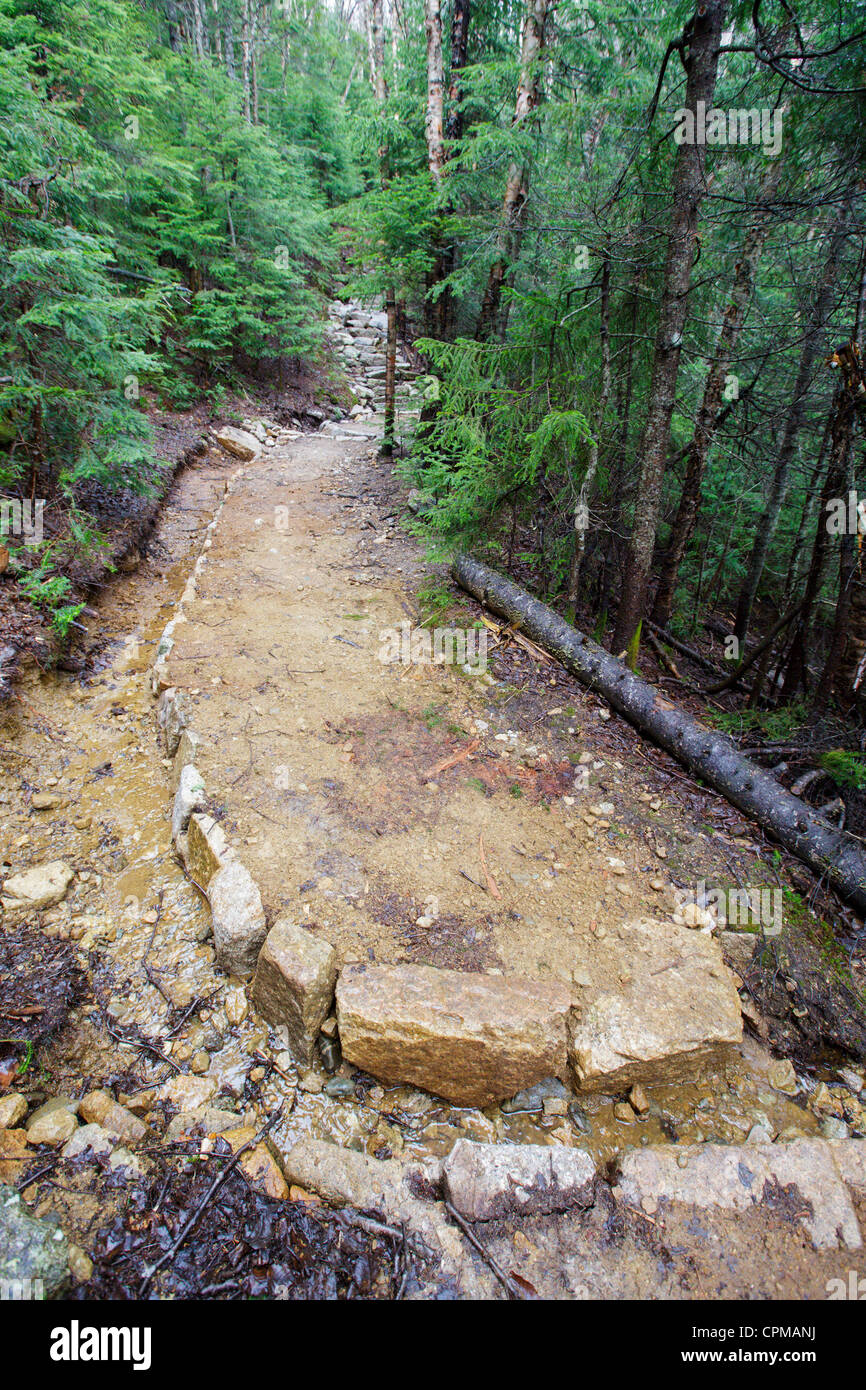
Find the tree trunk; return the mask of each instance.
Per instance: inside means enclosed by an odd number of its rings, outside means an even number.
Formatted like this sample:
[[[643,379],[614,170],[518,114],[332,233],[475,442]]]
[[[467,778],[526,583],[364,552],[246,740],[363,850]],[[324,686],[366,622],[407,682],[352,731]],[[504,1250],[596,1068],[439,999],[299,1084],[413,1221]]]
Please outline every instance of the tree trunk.
[[[829,251],[818,293],[806,328],[791,406],[788,412],[783,436],[776,462],[770,493],[758,526],[747,573],[738,599],[735,633],[741,644],[745,642],[755,598],[771,543],[787,492],[789,475],[805,410],[806,396],[810,386],[816,361],[821,348],[825,324],[833,306],[833,292],[839,261],[847,233],[850,204],[850,196],[841,208],[832,230]]]
[[[442,43],[442,25],[440,0],[424,0],[425,16],[427,66],[427,100],[425,122],[425,136],[427,148],[428,167],[432,181],[437,190],[441,183],[445,158],[443,105],[444,93],[444,77]]]
[[[529,185],[529,166],[512,162],[509,168],[499,225],[495,258],[490,268],[475,337],[481,340],[504,332],[507,315],[501,308],[502,288],[518,257],[526,220]],[[539,104],[540,96],[538,63],[543,47],[548,0],[527,0],[527,9],[522,29],[521,65],[513,125],[526,124]]]
[[[182,41],[179,17],[176,0],[164,0],[163,10],[168,28],[169,45],[173,53],[177,54],[182,51]]]
[[[243,110],[245,120],[248,124],[252,124],[251,107],[250,64],[250,0],[243,0],[241,40],[242,60]]]
[[[368,13],[370,48],[374,89],[383,125],[383,130],[378,151],[381,188],[386,190],[390,179],[388,142],[384,130],[388,92],[385,70],[383,0],[370,0]],[[396,290],[392,280],[386,286],[386,302],[387,322],[384,431],[381,453],[386,460],[393,457],[395,426],[396,384],[396,345],[397,329]]]
[[[206,54],[205,24],[202,9],[202,0],[192,0],[193,33],[194,49],[197,58],[202,61]]]
[[[610,271],[610,254],[608,246],[602,264],[600,319],[601,383],[595,431],[590,445],[588,462],[574,512],[574,538],[567,589],[567,610],[569,618],[573,621],[579,594],[580,575],[586,544],[586,538],[589,522],[589,503],[598,466],[600,444],[611,387],[611,365],[609,319]]]
[[[636,507],[613,643],[614,652],[629,647],[641,622],[656,533],[663,479],[670,441],[671,423],[698,226],[698,214],[705,190],[705,148],[701,143],[680,143],[673,177],[673,218],[669,237],[650,388],[648,413],[639,453],[642,463]],[[721,32],[727,0],[707,0],[697,5],[687,38],[685,109],[696,113],[699,100],[711,106],[716,81]]]
[[[459,108],[462,97],[462,91],[460,83],[460,72],[466,65],[467,60],[470,11],[470,0],[453,0],[452,19],[450,35],[450,64],[448,98],[448,110],[445,128],[447,139],[452,142],[461,138],[463,125],[462,114]]]
[[[625,665],[517,585],[467,555],[458,555],[451,568],[456,581],[467,591],[558,658],[580,682],[605,697],[616,711],[679,761],[693,775],[706,782],[773,835],[784,846],[834,886],[862,915],[866,910],[866,857],[855,840],[834,828],[813,809],[784,789],[772,776],[743,757],[727,737],[709,729],[663,698],[654,687],[628,670]]]
[[[724,314],[713,361],[709,369],[689,451],[685,478],[657,588],[652,616],[656,623],[665,627],[669,620],[681,563],[694,529],[700,502],[705,468],[719,422],[727,377],[754,289],[756,270],[762,248],[770,227],[769,210],[781,175],[782,161],[774,161],[763,180],[756,215],[744,243],[741,256],[736,266],[731,300]]]

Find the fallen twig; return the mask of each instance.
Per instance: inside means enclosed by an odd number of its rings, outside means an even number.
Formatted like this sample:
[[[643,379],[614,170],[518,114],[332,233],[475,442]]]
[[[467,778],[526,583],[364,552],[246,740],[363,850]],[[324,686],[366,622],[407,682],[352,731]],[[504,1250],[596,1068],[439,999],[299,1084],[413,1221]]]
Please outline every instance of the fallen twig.
[[[483,835],[479,835],[479,845],[481,862],[490,895],[496,899],[501,900],[501,893],[487,866],[483,843]]]
[[[258,1133],[238,1149],[211,1185],[199,1205],[184,1224],[178,1236],[171,1246],[150,1270],[139,1287],[138,1297],[143,1298],[154,1276],[168,1261],[174,1257],[202,1215],[207,1205],[246,1152],[257,1145],[276,1123],[282,1113],[281,1109],[273,1113]]]
[[[447,1212],[461,1229],[463,1233],[504,1287],[510,1298],[520,1300],[524,1298],[524,1294],[515,1281],[510,1278],[486,1248],[475,1235],[467,1223],[447,1199],[444,1204]]]

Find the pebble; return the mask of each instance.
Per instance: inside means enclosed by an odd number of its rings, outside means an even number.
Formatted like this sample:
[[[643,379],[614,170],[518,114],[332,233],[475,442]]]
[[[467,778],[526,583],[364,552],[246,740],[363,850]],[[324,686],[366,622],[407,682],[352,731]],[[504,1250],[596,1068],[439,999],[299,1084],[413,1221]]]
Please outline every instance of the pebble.
[[[91,1278],[93,1273],[93,1264],[89,1256],[79,1245],[71,1243],[68,1248],[67,1259],[70,1272],[76,1283],[85,1282]]]
[[[631,1106],[625,1102],[617,1102],[613,1108],[614,1117],[620,1122],[629,1123],[635,1120],[635,1113]]]
[[[228,1023],[234,1025],[242,1023],[248,1015],[249,1005],[244,988],[235,988],[226,992],[224,1007]]]
[[[194,1053],[191,1063],[191,1069],[193,1073],[201,1075],[207,1072],[210,1064],[210,1057],[207,1051],[201,1049]]]
[[[355,1092],[354,1082],[347,1078],[343,1077],[332,1077],[324,1085],[323,1090],[326,1095],[333,1099],[347,1099],[353,1096]]]
[[[629,1102],[634,1111],[640,1115],[646,1114],[649,1110],[650,1106],[649,1100],[643,1088],[640,1084],[635,1084],[629,1092],[628,1097]]]

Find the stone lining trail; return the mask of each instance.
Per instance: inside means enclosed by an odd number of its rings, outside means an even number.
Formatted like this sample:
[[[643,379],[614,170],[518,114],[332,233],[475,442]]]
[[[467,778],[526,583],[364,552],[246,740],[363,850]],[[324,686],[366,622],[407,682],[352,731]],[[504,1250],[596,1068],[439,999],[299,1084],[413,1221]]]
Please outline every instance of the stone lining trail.
[[[733,942],[721,953],[706,913],[678,909],[669,852],[688,830],[648,789],[639,757],[602,739],[609,713],[551,662],[474,672],[449,663],[382,660],[419,631],[428,566],[403,528],[407,496],[374,453],[381,429],[382,319],[357,305],[331,306],[332,343],[360,401],[354,413],[308,436],[263,419],[228,428],[160,525],[175,558],[164,574],[149,560],[108,622],[153,607],[96,685],[65,701],[62,686],[34,683],[27,695],[61,733],[42,772],[56,833],[33,803],[26,835],[14,828],[3,867],[4,920],[16,916],[24,872],[60,860],[39,920],[98,959],[112,987],[53,1060],[57,1104],[0,1117],[0,1182],[8,1182],[38,1140],[71,1155],[99,1151],[115,1173],[146,1171],[148,1143],[223,1132],[237,1148],[280,1106],[281,1120],[243,1164],[250,1181],[277,1200],[323,1200],[360,1207],[410,1230],[431,1259],[429,1280],[464,1297],[504,1297],[501,1285],[445,1212],[443,1196],[478,1225],[498,1262],[551,1297],[821,1297],[840,1264],[862,1270],[866,1158],[865,1134],[861,1072],[820,1085],[742,1034]],[[121,1069],[111,1029],[140,1028],[158,1052],[134,1056],[139,1085],[112,1095],[100,1079]],[[410,429],[419,398],[404,359],[399,428]],[[171,535],[187,504],[203,521],[189,543]],[[446,623],[466,628],[478,611],[455,603]],[[172,858],[172,837],[186,860],[186,878]]]

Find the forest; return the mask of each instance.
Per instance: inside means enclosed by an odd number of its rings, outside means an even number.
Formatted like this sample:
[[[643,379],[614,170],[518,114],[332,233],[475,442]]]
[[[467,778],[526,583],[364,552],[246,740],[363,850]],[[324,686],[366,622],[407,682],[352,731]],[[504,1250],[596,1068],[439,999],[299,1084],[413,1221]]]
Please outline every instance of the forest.
[[[437,559],[468,550],[506,571],[637,669],[639,660],[726,730],[784,760],[805,739],[824,761],[807,769],[837,823],[859,830],[866,615],[858,485],[866,395],[861,347],[866,301],[863,2],[595,3],[591,0],[368,0],[0,0],[0,220],[3,242],[0,342],[0,486],[5,494],[3,565],[33,641],[68,639],[85,600],[75,579],[105,545],[104,519],[159,488],[167,463],[152,437],[153,410],[229,412],[238,390],[279,391],[311,372],[338,412],[351,405],[322,333],[326,298],[352,293],[388,313],[390,362],[399,336],[422,375],[425,405],[414,429],[394,424],[394,370],[387,374],[383,451],[420,495],[413,526]]]

